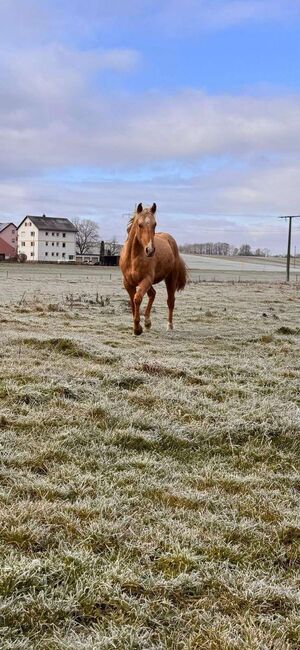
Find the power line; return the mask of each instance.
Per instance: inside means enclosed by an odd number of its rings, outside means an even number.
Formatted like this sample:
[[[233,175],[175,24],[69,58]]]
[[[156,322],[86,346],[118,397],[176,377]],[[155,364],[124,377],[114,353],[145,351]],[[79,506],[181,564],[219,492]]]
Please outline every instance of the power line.
[[[288,234],[287,255],[286,277],[286,281],[289,282],[290,280],[290,260],[291,242],[292,224],[292,220],[298,218],[300,218],[300,215],[284,215],[286,216],[281,216],[278,218],[283,219],[288,219],[289,221]]]

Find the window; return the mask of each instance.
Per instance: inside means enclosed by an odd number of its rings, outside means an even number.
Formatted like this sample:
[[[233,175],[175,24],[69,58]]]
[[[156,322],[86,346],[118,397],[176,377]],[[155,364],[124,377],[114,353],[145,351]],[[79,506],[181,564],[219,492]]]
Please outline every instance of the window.
[[[58,232],[56,234],[58,237],[60,233]]]
[[[49,241],[45,242],[45,245],[48,246],[48,242]]]
[[[13,242],[11,243],[15,243],[15,239],[10,240]]]
[[[31,252],[30,256],[31,255],[32,258],[34,256],[34,252]]]
[[[25,231],[21,231],[21,235],[25,235]]]
[[[12,232],[13,235],[15,232],[14,228],[11,232]]]
[[[35,244],[35,242],[31,242],[31,246],[32,248]]]
[[[64,248],[65,248],[66,245],[64,241],[62,244],[63,249]]]
[[[21,246],[25,247],[23,246],[25,246],[25,242],[21,242]]]
[[[52,256],[54,256],[54,252],[52,252]]]
[[[73,255],[69,255],[69,260],[73,260],[74,258],[74,256]]]
[[[54,236],[54,232],[50,233],[53,235],[51,236]]]
[[[65,253],[63,251],[62,256],[64,259],[65,257]]]
[[[30,233],[33,238],[35,236],[35,232],[34,231],[30,231],[32,232]]]
[[[59,246],[59,242],[58,243],[57,241],[56,246]]]
[[[66,233],[63,233],[62,236],[64,239],[66,237]]]
[[[56,256],[59,256],[59,253],[57,251]]]
[[[45,252],[45,256],[48,256],[48,252]]]
[[[54,246],[54,242],[52,242],[52,248]]]
[[[45,235],[48,236],[48,232],[46,230]]]

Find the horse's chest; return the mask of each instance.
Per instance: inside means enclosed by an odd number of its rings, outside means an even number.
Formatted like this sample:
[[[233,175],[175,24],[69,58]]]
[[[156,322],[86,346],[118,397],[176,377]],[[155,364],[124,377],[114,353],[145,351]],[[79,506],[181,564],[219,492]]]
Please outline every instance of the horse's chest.
[[[152,278],[153,272],[152,266],[148,265],[150,264],[142,263],[139,259],[138,262],[132,264],[132,267],[130,271],[130,283],[136,286],[147,276],[151,276]]]

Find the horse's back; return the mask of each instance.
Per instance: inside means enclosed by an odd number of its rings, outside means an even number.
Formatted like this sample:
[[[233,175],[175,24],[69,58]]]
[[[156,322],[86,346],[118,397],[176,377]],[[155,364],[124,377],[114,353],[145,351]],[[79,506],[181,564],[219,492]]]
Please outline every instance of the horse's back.
[[[176,242],[174,238],[168,233],[157,233],[157,237],[159,237],[168,247],[172,252],[173,259],[173,263],[170,269],[170,275],[172,275],[176,286],[176,290],[181,291],[185,287],[187,279],[187,268],[184,262],[179,253],[178,247]]]
[[[171,248],[172,252],[176,257],[179,253],[177,244],[174,238],[168,233],[161,232],[156,234],[156,237],[161,239],[167,242]]]

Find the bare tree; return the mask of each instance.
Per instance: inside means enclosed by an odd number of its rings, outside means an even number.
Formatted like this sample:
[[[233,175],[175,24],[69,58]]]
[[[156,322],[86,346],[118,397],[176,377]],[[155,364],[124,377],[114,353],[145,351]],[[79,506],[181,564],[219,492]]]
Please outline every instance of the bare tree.
[[[257,248],[255,251],[254,255],[260,257],[266,257],[265,249]]]
[[[75,218],[73,222],[77,229],[76,238],[76,247],[79,253],[83,254],[87,253],[90,247],[98,242],[99,242],[99,228],[98,224],[94,221],[89,219],[85,219]]]
[[[238,255],[243,256],[248,256],[252,255],[251,246],[248,244],[242,244],[239,249]]]
[[[112,241],[111,239],[108,243],[107,241],[107,247],[108,247],[110,251],[110,255],[118,255],[120,250],[120,247],[118,243],[117,242],[116,236],[113,236]]]

